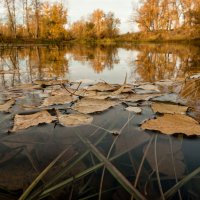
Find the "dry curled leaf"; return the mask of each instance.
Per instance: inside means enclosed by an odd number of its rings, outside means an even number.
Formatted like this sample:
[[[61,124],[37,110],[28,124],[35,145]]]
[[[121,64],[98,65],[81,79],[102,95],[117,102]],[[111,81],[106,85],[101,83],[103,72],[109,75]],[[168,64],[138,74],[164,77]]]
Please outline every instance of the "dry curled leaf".
[[[180,114],[163,114],[165,115],[155,118],[157,119],[152,119],[147,121],[142,124],[141,128],[145,130],[145,129],[150,130],[156,130],[161,132],[162,133],[171,135],[172,134],[178,133],[182,133],[189,136],[194,135],[200,135],[200,126],[198,122],[192,118],[188,116]]]
[[[8,112],[11,107],[15,102],[15,101],[16,100],[12,99],[10,100],[5,103],[1,105],[0,106],[0,111]]]
[[[153,103],[151,106],[153,110],[156,114],[156,112],[162,113],[175,114],[185,114],[188,109],[188,107],[184,106],[170,104],[160,103]]]
[[[50,86],[53,85],[60,85],[62,83],[63,84],[64,83],[68,83],[68,80],[38,80],[34,81],[35,84],[40,85]]]
[[[145,90],[150,90],[160,92],[160,91],[157,85],[147,84],[143,85],[141,85],[137,87],[137,88]]]
[[[75,106],[73,106],[73,109],[79,111],[81,113],[87,114],[96,112],[103,111],[109,108],[118,104],[118,102],[109,100],[95,99],[86,98],[82,99],[75,104]]]
[[[42,105],[43,106],[49,106],[54,105],[65,104],[70,103],[75,100],[75,97],[69,96],[71,95],[65,94],[67,95],[63,95],[51,96],[45,99]]]
[[[11,132],[15,132],[19,130],[22,130],[28,128],[32,126],[35,126],[42,123],[51,123],[54,119],[55,121],[55,117],[51,116],[48,111],[42,111],[37,113],[29,115],[15,115],[14,122],[14,126]]]
[[[93,117],[89,115],[83,114],[76,114],[62,115],[61,113],[57,112],[59,123],[64,126],[77,126],[90,124],[93,121]]]
[[[133,89],[133,86],[127,85],[122,85],[120,88],[113,92],[112,93],[111,95],[118,95],[122,93],[134,93],[132,89]]]
[[[103,91],[101,92],[106,91],[113,91],[117,89],[116,86],[117,85],[112,85],[107,83],[101,82],[100,82],[92,86],[90,86],[86,89],[89,90],[90,90]]]
[[[128,95],[122,98],[121,100],[126,101],[136,102],[139,101],[146,101],[154,97],[160,96],[160,94],[131,94],[129,95]]]
[[[134,107],[130,106],[126,108],[127,111],[132,112],[138,113],[138,114],[142,112],[142,109],[138,107]]]
[[[23,84],[16,86],[10,89],[10,91],[21,90],[29,90],[40,89],[40,86],[39,85],[27,84]]]

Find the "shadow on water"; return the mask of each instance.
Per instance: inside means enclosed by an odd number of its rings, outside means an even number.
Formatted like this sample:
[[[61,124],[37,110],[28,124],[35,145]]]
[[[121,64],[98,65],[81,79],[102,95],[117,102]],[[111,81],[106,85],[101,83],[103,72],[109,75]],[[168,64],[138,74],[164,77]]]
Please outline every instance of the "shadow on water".
[[[0,199],[18,199],[22,193],[32,182],[56,157],[62,153],[62,157],[57,161],[29,195],[27,199],[111,199],[115,200],[130,199],[141,199],[140,195],[132,196],[130,191],[137,189],[141,195],[147,199],[156,199],[161,197],[168,199],[200,199],[199,186],[199,177],[198,173],[192,177],[181,187],[173,191],[171,188],[200,166],[199,152],[200,146],[200,139],[196,137],[187,138],[181,135],[169,136],[154,132],[141,130],[140,125],[144,120],[155,117],[148,104],[144,102],[135,103],[143,109],[141,114],[134,114],[125,110],[126,104],[121,104],[101,113],[92,114],[94,119],[91,125],[72,127],[64,127],[55,122],[47,125],[43,124],[10,134],[7,132],[13,126],[12,121],[14,113],[25,112],[24,105],[38,107],[45,95],[44,91],[24,91],[25,99],[18,94],[19,90],[14,90],[13,94],[19,97],[11,113],[0,113]],[[54,77],[64,79],[69,78],[70,81],[81,79],[103,80],[108,81],[122,83],[127,72],[129,82],[139,81],[153,83],[165,79],[175,80],[184,79],[200,71],[199,65],[200,61],[199,55],[199,48],[192,46],[154,45],[139,45],[121,48],[99,46],[95,47],[79,46],[68,46],[60,47],[54,46],[46,47],[42,46],[2,48],[0,52],[1,57],[0,68],[1,89],[5,92],[0,95],[0,100],[2,104],[6,98],[6,93],[11,87],[26,83],[32,83],[36,80],[47,79]],[[190,105],[195,105],[195,118],[199,120],[199,103],[198,99],[199,91],[195,95],[187,90],[191,91],[190,84],[186,83],[181,86],[181,95],[187,97]],[[74,111],[65,107],[58,108],[64,113],[73,113]],[[176,91],[178,87],[169,86],[168,90]],[[54,111],[50,110],[54,116]],[[163,87],[164,92],[167,89]]]

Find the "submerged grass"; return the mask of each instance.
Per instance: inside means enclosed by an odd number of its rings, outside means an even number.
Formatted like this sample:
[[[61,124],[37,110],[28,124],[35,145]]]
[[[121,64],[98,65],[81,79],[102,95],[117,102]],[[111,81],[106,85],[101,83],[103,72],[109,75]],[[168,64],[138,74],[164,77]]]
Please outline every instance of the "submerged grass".
[[[133,186],[131,184],[123,175],[107,158],[103,156],[103,155],[90,141],[86,139],[86,140],[81,137],[80,138],[91,150],[98,159],[104,164],[107,169],[119,183],[120,183],[123,188],[127,190],[130,194],[134,195],[135,199],[141,200],[145,200],[146,198]]]

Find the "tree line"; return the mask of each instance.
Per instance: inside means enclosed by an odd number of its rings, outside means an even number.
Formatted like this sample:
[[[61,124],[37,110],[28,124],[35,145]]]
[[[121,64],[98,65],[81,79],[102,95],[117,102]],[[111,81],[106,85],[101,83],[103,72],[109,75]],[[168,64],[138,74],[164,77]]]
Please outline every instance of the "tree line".
[[[0,9],[4,12],[0,17],[0,39],[20,39],[18,38],[27,39],[58,40],[89,39],[117,38],[115,37],[119,35],[119,30],[120,20],[116,18],[113,12],[105,13],[103,10],[99,9],[94,10],[87,18],[82,18],[69,26],[68,17],[68,9],[61,3],[49,3],[48,1],[40,0],[0,0],[0,4],[4,6]],[[140,8],[133,11],[136,15],[131,19],[134,23],[136,22],[140,29],[141,33],[149,32],[164,31],[170,32],[173,30],[179,30],[182,34],[188,34],[187,31],[184,33],[183,30],[193,30],[200,35],[200,0],[141,0]]]
[[[134,15],[133,20],[139,24],[139,27],[141,31],[152,31],[163,30],[170,31],[175,29],[184,28],[193,28],[199,29],[200,25],[200,1],[198,0],[142,0],[142,5],[137,11],[136,18]]]
[[[82,19],[72,24],[70,28],[67,28],[68,20],[68,15],[67,8],[61,3],[53,3],[45,2],[41,0],[0,0],[0,1],[3,6],[3,14],[4,18],[0,18],[0,34],[1,38],[9,38],[14,39],[18,38],[37,39],[64,39],[91,38],[103,38],[107,37],[110,38],[116,36],[119,32],[118,26],[120,22],[118,18],[115,18],[114,13],[110,12],[106,13],[102,10],[98,9],[93,12],[87,19]]]

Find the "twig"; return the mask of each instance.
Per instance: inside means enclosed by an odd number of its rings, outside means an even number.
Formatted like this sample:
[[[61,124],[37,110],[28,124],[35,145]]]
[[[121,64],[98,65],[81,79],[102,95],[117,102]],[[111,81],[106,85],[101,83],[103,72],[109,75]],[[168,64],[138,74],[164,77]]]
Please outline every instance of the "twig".
[[[72,97],[74,95],[80,97],[85,97],[80,95],[75,94],[68,90],[62,82],[61,81],[61,86],[69,93],[70,93]]]

